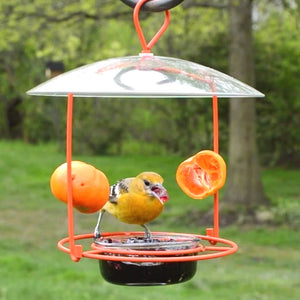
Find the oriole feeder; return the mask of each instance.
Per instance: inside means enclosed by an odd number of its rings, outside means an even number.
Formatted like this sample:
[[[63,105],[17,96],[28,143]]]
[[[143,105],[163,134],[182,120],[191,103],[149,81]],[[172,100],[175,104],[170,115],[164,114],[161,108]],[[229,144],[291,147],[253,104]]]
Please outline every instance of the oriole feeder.
[[[98,259],[102,276],[111,283],[127,285],[158,285],[178,283],[192,278],[196,271],[197,261],[217,258],[229,255],[237,251],[238,247],[235,242],[221,238],[219,234],[219,196],[218,192],[214,194],[214,204],[213,226],[206,229],[206,235],[163,232],[152,232],[153,239],[151,243],[142,241],[142,232],[105,232],[100,239],[94,239],[94,233],[74,235],[72,183],[71,174],[72,146],[73,97],[101,97],[172,98],[177,97],[192,98],[211,98],[213,110],[213,151],[219,153],[218,114],[218,98],[249,97],[263,97],[264,95],[253,88],[225,74],[199,64],[175,58],[155,56],[151,53],[151,49],[167,28],[170,20],[170,14],[169,9],[179,4],[183,0],[121,0],[127,4],[134,7],[133,14],[134,23],[142,46],[142,52],[137,56],[114,58],[93,63],[70,71],[51,79],[27,92],[29,95],[46,96],[67,96],[67,114],[66,147],[68,199],[67,209],[68,219],[68,237],[64,238],[58,242],[58,248],[62,251],[68,253],[73,261],[78,261],[82,258]],[[139,13],[144,3],[149,2],[145,9],[149,11],[164,11],[165,19],[161,28],[149,43],[146,42],[139,22]],[[89,249],[84,249],[82,243],[84,239],[92,242]]]

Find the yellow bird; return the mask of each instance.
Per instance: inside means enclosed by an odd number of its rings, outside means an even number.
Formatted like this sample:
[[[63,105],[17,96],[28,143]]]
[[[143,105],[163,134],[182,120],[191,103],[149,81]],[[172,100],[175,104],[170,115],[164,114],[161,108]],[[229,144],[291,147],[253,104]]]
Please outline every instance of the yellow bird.
[[[158,174],[154,172],[143,172],[135,177],[126,178],[119,181],[115,184],[111,186],[109,199],[100,212],[94,234],[95,238],[99,238],[101,236],[100,231],[100,225],[103,214],[106,211],[115,216],[119,221],[130,224],[137,224],[143,226],[145,229],[145,239],[151,239],[151,233],[145,224],[148,223],[158,217],[162,211],[165,203],[169,198],[167,191],[163,185],[163,178]]]

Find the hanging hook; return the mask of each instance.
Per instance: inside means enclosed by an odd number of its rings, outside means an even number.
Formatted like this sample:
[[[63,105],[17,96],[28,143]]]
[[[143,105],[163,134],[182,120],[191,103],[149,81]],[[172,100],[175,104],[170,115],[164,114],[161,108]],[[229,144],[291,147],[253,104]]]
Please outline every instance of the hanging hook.
[[[139,38],[143,49],[141,53],[151,53],[151,49],[158,40],[166,30],[169,24],[170,20],[170,13],[167,9],[165,12],[165,20],[163,24],[156,34],[155,34],[148,44],[146,41],[139,21],[139,14],[140,10],[144,3],[148,2],[153,0],[138,0],[138,4],[134,7],[133,16],[134,24]]]
[[[142,6],[141,10],[143,11],[152,12],[159,12],[168,10],[175,7],[176,6],[183,2],[185,0],[150,0]],[[121,0],[123,3],[133,8],[134,8],[139,1],[140,0]]]

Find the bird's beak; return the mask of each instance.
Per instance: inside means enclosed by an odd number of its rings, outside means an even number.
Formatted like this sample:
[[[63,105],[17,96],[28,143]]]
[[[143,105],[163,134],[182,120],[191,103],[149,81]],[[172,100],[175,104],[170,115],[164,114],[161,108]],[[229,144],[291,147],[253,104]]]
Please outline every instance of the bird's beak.
[[[163,206],[165,202],[169,200],[169,196],[166,189],[160,184],[156,184],[151,187],[151,191],[154,197],[155,197],[160,201]]]

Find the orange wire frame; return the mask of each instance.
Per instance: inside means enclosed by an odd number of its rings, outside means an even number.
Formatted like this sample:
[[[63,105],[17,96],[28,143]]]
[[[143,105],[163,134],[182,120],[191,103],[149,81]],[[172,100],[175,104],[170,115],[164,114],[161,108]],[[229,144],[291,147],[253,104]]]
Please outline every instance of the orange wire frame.
[[[72,159],[72,135],[73,113],[73,94],[69,92],[67,102],[66,150],[67,174],[67,185],[68,201],[67,205],[68,221],[68,237],[59,241],[57,245],[60,250],[69,254],[71,259],[77,263],[82,257],[101,260],[108,260],[138,262],[146,261],[157,262],[191,261],[200,260],[211,259],[228,255],[237,251],[238,247],[236,243],[219,237],[219,193],[214,193],[214,205],[213,228],[206,228],[206,235],[195,234],[194,237],[208,242],[209,244],[205,246],[201,244],[197,247],[186,250],[150,251],[145,251],[113,249],[105,246],[99,246],[92,242],[91,249],[83,251],[83,245],[76,243],[76,242],[87,239],[91,240],[95,236],[91,234],[74,235],[73,195],[72,188],[72,169],[71,165]],[[150,53],[151,48],[156,42],[168,27],[170,16],[169,11],[165,11],[165,21],[163,25],[149,43],[146,42],[138,19],[139,10],[144,3],[150,0],[140,0],[136,5],[134,10],[133,17],[137,32],[143,49],[142,53]],[[212,100],[213,124],[213,150],[219,154],[219,135],[218,112],[218,100],[217,95],[213,95]],[[194,74],[188,74],[180,70],[166,67],[162,67],[156,71],[166,71],[185,75],[200,81],[203,81],[210,85],[212,92],[216,92],[215,87],[212,81]],[[139,232],[117,232],[115,233],[102,233],[102,236],[120,235],[131,236]],[[161,235],[165,234],[169,236],[178,235],[178,233],[172,233],[154,232],[153,235],[157,234]],[[216,246],[217,243],[225,244],[222,246]],[[190,255],[181,256],[185,253]],[[117,66],[111,66],[112,69]]]
[[[93,234],[74,235],[74,222],[73,205],[72,182],[72,171],[71,167],[72,157],[72,134],[73,112],[73,94],[69,93],[67,103],[67,118],[66,141],[67,180],[68,202],[67,206],[68,218],[68,230],[69,236],[59,241],[57,245],[60,250],[69,254],[71,259],[77,263],[82,257],[101,260],[111,260],[137,262],[145,261],[158,262],[192,261],[199,260],[211,259],[228,255],[237,251],[238,247],[236,243],[219,237],[219,198],[218,191],[214,196],[214,216],[213,220],[214,224],[214,228],[207,228],[206,235],[195,234],[194,237],[208,242],[211,244],[204,247],[201,243],[198,247],[186,250],[150,251],[124,250],[111,248],[92,244],[92,250],[84,250],[82,245],[75,242],[87,239],[91,240],[94,236]],[[218,99],[215,94],[212,99],[213,109],[213,143],[214,151],[218,153]],[[131,236],[140,232],[117,232],[115,233],[103,233],[102,236],[120,235]],[[172,233],[154,232],[153,235],[157,234],[162,235],[166,234],[167,236],[178,235],[178,233]],[[225,246],[214,246],[218,243],[225,244]],[[191,255],[181,256],[186,252]]]

